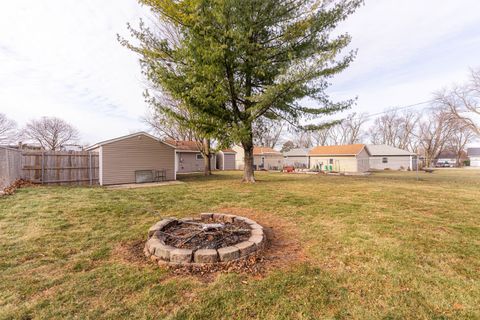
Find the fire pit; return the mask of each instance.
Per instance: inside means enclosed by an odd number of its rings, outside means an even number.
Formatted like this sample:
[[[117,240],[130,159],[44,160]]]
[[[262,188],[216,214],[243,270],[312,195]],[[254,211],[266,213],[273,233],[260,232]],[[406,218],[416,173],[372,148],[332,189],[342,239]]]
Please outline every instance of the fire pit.
[[[222,263],[244,258],[263,248],[265,239],[263,228],[254,221],[247,218],[233,215],[216,213],[201,213],[199,218],[185,218],[181,219],[169,218],[159,221],[148,230],[148,240],[145,246],[145,255],[160,263],[179,264],[201,264]]]

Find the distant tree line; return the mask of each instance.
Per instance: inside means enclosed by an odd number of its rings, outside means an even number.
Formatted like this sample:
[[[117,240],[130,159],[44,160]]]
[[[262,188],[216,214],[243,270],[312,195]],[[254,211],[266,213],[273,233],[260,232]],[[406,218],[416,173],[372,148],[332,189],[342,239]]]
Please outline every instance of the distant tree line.
[[[0,113],[0,145],[9,145],[20,142],[32,143],[44,150],[51,150],[56,151],[60,150],[66,145],[78,143],[79,137],[80,137],[79,132],[76,128],[67,122],[57,117],[42,117],[38,119],[34,119],[27,122],[23,128],[19,128],[16,122],[10,119],[4,114]]]
[[[335,145],[359,143],[384,144],[418,153],[425,157],[425,162],[429,164],[444,151],[455,153],[458,164],[467,144],[480,137],[480,70],[472,71],[470,82],[464,85],[442,90],[434,94],[433,98],[428,107],[418,111],[392,109],[371,120],[366,114],[352,113],[338,123],[320,130],[309,132],[301,130],[291,130],[290,139],[283,143],[282,150],[287,151],[293,148],[306,148],[319,145]],[[274,129],[273,134],[278,134]]]

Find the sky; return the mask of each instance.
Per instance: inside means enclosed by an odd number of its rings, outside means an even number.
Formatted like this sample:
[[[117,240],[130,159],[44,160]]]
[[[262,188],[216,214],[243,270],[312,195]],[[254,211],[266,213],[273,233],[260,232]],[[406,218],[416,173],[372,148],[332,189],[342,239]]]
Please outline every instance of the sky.
[[[0,113],[4,113],[21,127],[29,120],[43,116],[57,116],[73,124],[81,133],[82,143],[88,144],[149,128],[141,121],[147,110],[143,97],[145,81],[141,74],[137,56],[118,43],[117,34],[128,37],[127,22],[137,26],[140,18],[152,19],[148,9],[139,5],[135,0],[20,0],[12,1],[0,0]],[[352,37],[351,49],[358,49],[357,58],[347,70],[333,79],[329,92],[335,99],[358,98],[357,103],[349,112],[374,114],[393,107],[399,107],[430,100],[433,92],[456,83],[462,83],[467,80],[470,68],[480,68],[480,0],[365,0],[365,5],[340,25],[339,32],[348,32]]]

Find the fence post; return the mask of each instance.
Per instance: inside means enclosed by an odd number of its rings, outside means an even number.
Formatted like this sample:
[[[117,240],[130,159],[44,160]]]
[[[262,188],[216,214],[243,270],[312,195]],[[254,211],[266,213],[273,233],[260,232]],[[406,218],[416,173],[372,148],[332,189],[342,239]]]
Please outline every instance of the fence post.
[[[42,150],[41,166],[41,184],[44,184],[44,166],[45,168],[44,162],[44,158],[45,152],[43,151]]]
[[[89,152],[89,178],[90,186],[92,186],[92,155],[90,150]]]

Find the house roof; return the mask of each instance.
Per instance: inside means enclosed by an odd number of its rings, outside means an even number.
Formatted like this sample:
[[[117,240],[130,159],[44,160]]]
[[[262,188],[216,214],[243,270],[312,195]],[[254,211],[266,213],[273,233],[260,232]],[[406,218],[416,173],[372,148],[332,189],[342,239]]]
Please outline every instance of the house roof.
[[[164,140],[169,144],[175,146],[176,150],[182,152],[182,151],[187,152],[201,152],[201,147],[200,143],[196,141],[176,140]],[[221,151],[225,153],[235,153],[237,152],[232,149],[226,148],[228,149],[222,149]]]
[[[288,151],[283,153],[283,154],[285,157],[294,156],[307,156],[310,150],[309,148],[294,148]]]
[[[448,151],[443,151],[435,158],[438,159],[456,159],[457,156],[455,152],[447,150]],[[467,156],[465,152],[466,151],[461,151],[460,154],[460,158],[464,158]]]
[[[469,148],[467,149],[467,153],[469,157],[476,156],[480,156],[480,147],[476,147],[478,148]]]
[[[175,148],[174,146],[163,141],[154,136],[149,134],[145,132],[138,132],[131,134],[111,139],[102,141],[88,147],[84,149],[88,151],[97,148],[101,146],[115,142],[134,137],[139,136],[144,136],[148,137],[173,148]]]
[[[201,151],[199,143],[195,141],[191,141],[173,140],[165,140],[165,142],[176,147],[177,151],[180,151],[197,152]]]
[[[308,154],[310,156],[322,156],[335,155],[354,156],[358,155],[366,146],[363,144],[352,144],[348,145],[325,146],[319,146],[312,148]]]
[[[254,146],[253,151],[253,155],[282,155],[280,152],[273,149],[269,147],[260,147]]]
[[[398,148],[383,144],[378,145],[368,144],[370,145],[366,145],[366,147],[371,155],[374,156],[406,156],[415,155],[412,152]]]

